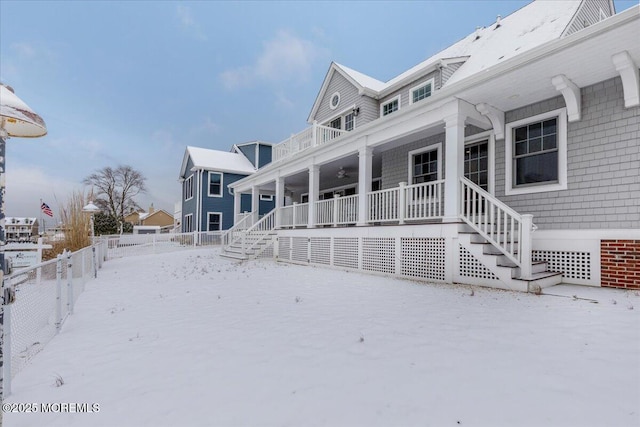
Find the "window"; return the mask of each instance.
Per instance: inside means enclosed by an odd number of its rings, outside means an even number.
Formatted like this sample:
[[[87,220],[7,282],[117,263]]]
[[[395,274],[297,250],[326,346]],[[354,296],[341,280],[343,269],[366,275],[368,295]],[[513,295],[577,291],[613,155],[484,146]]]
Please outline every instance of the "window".
[[[193,198],[193,175],[190,175],[184,182],[184,199],[185,201],[190,199]]]
[[[340,94],[339,92],[335,92],[331,97],[330,100],[330,109],[333,110],[337,108],[339,106],[340,102]]]
[[[412,104],[427,98],[431,96],[433,90],[433,86],[434,80],[432,79],[427,82],[421,84],[415,87],[410,90],[411,95],[410,96],[410,103]]]
[[[222,213],[216,212],[208,212],[208,226],[207,230],[210,231],[218,231],[222,230]]]
[[[561,190],[567,188],[566,179],[566,133],[567,125],[566,110],[564,108],[523,120],[507,124],[506,129],[505,149],[506,153],[506,183],[505,194],[522,194],[526,193]]]
[[[442,143],[438,143],[430,146],[409,152],[409,184],[416,184],[434,181],[441,179],[441,164],[440,166],[441,153],[440,155]]]
[[[183,232],[192,232],[193,230],[193,214],[187,214],[189,215],[185,215],[183,225]]]
[[[263,201],[273,201],[274,197],[273,195],[265,194],[260,194],[260,200]]]
[[[372,181],[371,192],[372,190],[372,192],[381,190],[382,188],[381,184],[382,184],[381,178],[377,178]]]
[[[329,126],[332,128],[337,129],[341,129],[341,122],[342,118],[340,117],[337,118],[331,121]]]
[[[223,177],[221,173],[215,172],[208,172],[209,178],[208,183],[209,181],[208,195],[211,197],[223,197]]]
[[[381,116],[385,116],[394,112],[398,110],[400,106],[400,96],[397,96],[397,97],[389,101],[381,106]]]
[[[348,113],[344,118],[345,126],[345,130],[348,131],[352,131],[354,128],[355,117],[354,113]]]
[[[489,191],[489,147],[488,140],[483,140],[465,146],[464,165],[464,176],[471,181],[486,191]]]

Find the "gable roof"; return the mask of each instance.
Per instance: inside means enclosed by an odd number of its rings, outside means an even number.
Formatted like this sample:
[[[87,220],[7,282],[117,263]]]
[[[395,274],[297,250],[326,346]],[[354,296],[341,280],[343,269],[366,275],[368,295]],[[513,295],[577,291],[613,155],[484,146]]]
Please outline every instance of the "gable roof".
[[[219,172],[234,173],[245,175],[251,174],[256,170],[253,165],[243,154],[235,152],[229,152],[190,146],[187,146],[185,152],[180,172],[180,177],[185,177],[187,172],[186,167],[190,157],[193,164],[192,170],[198,169],[215,171]]]
[[[384,83],[374,78],[339,64],[332,63],[308,118],[309,123],[317,112],[333,73],[338,72],[358,88],[359,92],[376,99],[381,98],[409,83],[435,70],[453,63],[463,63],[445,83],[443,87],[484,71],[500,63],[550,41],[561,38],[585,2],[581,0],[555,0],[552,6],[547,2],[538,0],[532,2],[499,21],[494,22],[490,26],[479,28],[464,38],[390,80]]]

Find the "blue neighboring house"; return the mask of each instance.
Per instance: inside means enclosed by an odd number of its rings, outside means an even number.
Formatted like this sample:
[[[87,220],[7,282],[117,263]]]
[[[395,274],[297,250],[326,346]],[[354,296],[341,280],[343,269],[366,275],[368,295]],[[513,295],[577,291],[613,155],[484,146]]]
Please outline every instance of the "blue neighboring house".
[[[180,228],[182,232],[205,231],[219,231],[231,228],[234,223],[234,196],[228,185],[252,174],[258,169],[271,162],[272,158],[272,144],[260,141],[254,141],[235,145],[229,152],[190,146],[186,147],[179,178],[182,188],[181,202],[182,208]],[[263,215],[273,209],[275,205],[273,195],[261,194],[259,214]],[[251,196],[247,194],[241,197],[241,212],[251,212]]]

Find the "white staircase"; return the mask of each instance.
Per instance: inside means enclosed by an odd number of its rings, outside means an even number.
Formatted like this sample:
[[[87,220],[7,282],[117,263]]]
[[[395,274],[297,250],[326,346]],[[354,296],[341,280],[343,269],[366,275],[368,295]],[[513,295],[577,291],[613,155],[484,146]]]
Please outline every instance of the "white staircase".
[[[223,244],[221,254],[222,257],[239,260],[254,259],[258,257],[266,250],[272,246],[276,234],[275,229],[275,214],[276,210],[274,209],[252,225],[252,219],[258,216],[253,213],[246,216],[223,235]]]
[[[506,288],[526,292],[538,292],[543,288],[559,284],[562,280],[562,272],[554,272],[548,271],[546,262],[532,262],[532,233],[536,228],[532,221],[532,216],[519,214],[467,179],[461,177],[461,210],[460,217],[465,223],[459,233],[459,244],[469,252],[476,260],[490,271]]]

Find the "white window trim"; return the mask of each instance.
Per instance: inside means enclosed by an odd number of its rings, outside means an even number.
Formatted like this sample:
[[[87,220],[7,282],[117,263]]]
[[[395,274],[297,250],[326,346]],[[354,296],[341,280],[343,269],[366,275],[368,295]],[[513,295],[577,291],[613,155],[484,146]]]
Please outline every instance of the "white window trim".
[[[567,181],[567,112],[566,108],[561,108],[555,110],[506,124],[505,135],[505,196],[565,190],[568,188]],[[534,184],[524,187],[514,187],[513,176],[513,129],[531,123],[545,120],[554,117],[558,118],[557,138],[558,150],[558,182],[547,184]]]
[[[340,93],[337,91],[330,96],[329,101],[329,108],[332,110],[334,110],[340,105],[341,97]],[[333,105],[332,101],[335,96],[339,97],[338,98],[336,105]]]
[[[465,146],[473,144],[479,142],[483,140],[488,140],[488,192],[493,195],[495,195],[495,134],[493,130],[483,132],[465,138]]]
[[[222,231],[223,229],[223,213],[221,212],[210,211],[208,212],[207,213],[207,231]],[[220,226],[219,230],[211,230],[209,229],[210,223],[210,215],[212,214],[216,214],[220,215]]]
[[[391,98],[380,104],[380,117],[387,117],[383,115],[383,110],[386,105],[395,101],[396,99],[398,102],[398,110],[395,111],[400,111],[401,109],[401,94],[400,94],[396,96],[392,98]],[[387,116],[391,114],[394,114],[390,112]]]
[[[184,194],[185,192],[184,198],[185,196],[184,201],[187,201],[193,199],[194,195],[194,187],[193,189],[194,181],[194,174],[191,174],[184,182]],[[188,181],[191,181],[191,196],[189,197],[186,190]]]
[[[430,79],[425,81],[409,89],[409,105],[414,104],[413,97],[413,93],[414,91],[423,87],[429,84],[431,85],[431,94],[430,96],[419,101],[418,102],[422,101],[432,96],[433,96],[435,88],[435,80],[436,79],[432,78]]]
[[[421,153],[437,150],[438,163],[437,180],[442,180],[442,169],[443,165],[442,152],[442,143],[440,142],[429,146],[409,151],[408,156],[408,176],[407,185],[413,185],[413,157],[418,154],[423,154]]]
[[[193,220],[193,214],[188,214],[184,216],[183,223],[185,226],[188,224],[187,218],[189,217],[192,219],[188,222],[190,222],[190,226],[191,230],[185,230],[185,232],[193,232],[194,227]]]
[[[327,120],[323,122],[323,126],[325,126],[329,127],[332,121],[339,118],[341,119],[341,130],[343,130],[345,120],[345,116],[351,112],[356,108],[356,104],[352,104],[352,105],[343,109],[336,113],[331,117]],[[356,127],[357,116],[354,116],[354,130]]]
[[[260,201],[273,201],[274,199],[274,195],[270,194],[260,194]]]
[[[208,177],[207,182],[207,187],[208,197],[212,197],[221,198],[224,196],[224,174],[220,172],[210,171],[209,170],[207,177]],[[211,174],[216,174],[220,175],[220,194],[211,194],[210,190]]]

